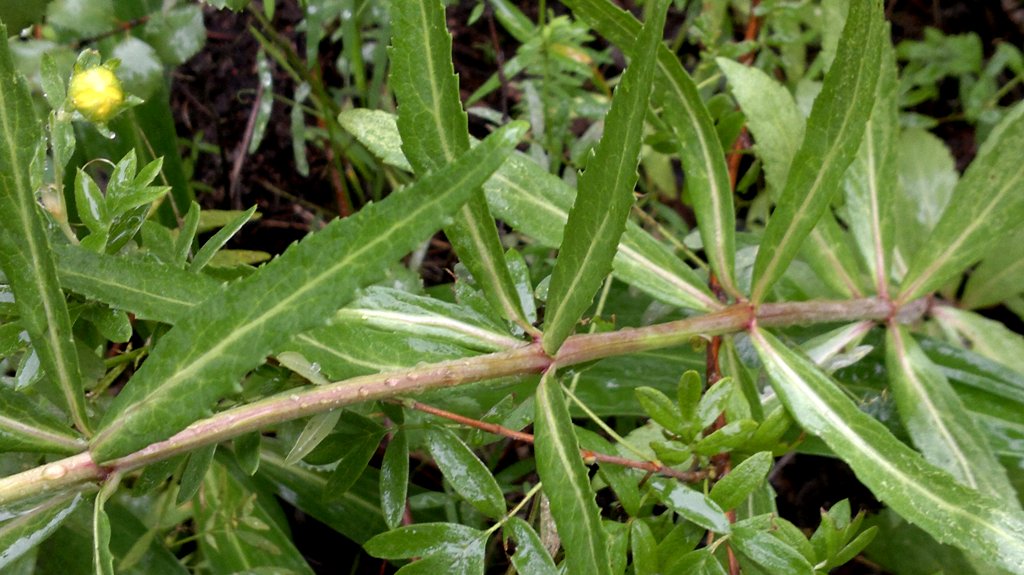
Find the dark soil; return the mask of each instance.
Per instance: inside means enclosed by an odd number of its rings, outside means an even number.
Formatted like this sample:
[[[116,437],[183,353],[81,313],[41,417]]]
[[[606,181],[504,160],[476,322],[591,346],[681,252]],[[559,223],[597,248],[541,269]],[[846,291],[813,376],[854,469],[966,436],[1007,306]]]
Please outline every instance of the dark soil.
[[[255,24],[250,15],[206,10],[208,41],[203,51],[175,72],[171,98],[180,136],[189,141],[199,133],[203,142],[217,146],[217,153],[199,153],[193,178],[211,190],[197,194],[204,208],[237,209],[257,204],[263,218],[245,228],[230,247],[279,253],[323,221],[346,211],[331,176],[327,154],[319,146],[307,146],[310,168],[310,177],[301,177],[293,167],[288,106],[276,102],[264,141],[253,155],[245,156],[247,126],[253,113],[257,86],[256,55],[259,45],[248,28]],[[981,36],[986,55],[990,55],[1000,41],[1024,46],[1024,5],[1018,0],[949,1],[945,0],[889,0],[887,7],[895,41],[920,38],[927,26],[952,34],[973,31]],[[877,509],[878,504],[841,461],[807,456],[793,456],[782,460],[773,474],[781,514],[803,527],[817,526],[820,510],[843,498],[852,497],[855,508]],[[500,51],[506,59],[515,53],[515,43],[496,23],[493,30],[486,15],[470,27],[464,25],[476,2],[463,2],[449,9],[449,27],[453,33],[455,66],[466,96],[496,71],[495,57]],[[351,565],[353,556],[361,555],[359,572],[383,572],[381,562],[363,555],[359,547],[295,509],[291,514],[296,543],[318,572],[337,573]],[[976,153],[973,127],[962,121],[942,123],[935,132],[948,143],[962,169]],[[278,1],[275,19],[276,30],[292,40],[298,53],[304,53],[303,35],[295,30],[302,16],[295,0]],[[920,113],[943,118],[957,109],[958,88],[952,80],[941,87],[942,98],[922,105]],[[424,266],[431,271],[430,283],[445,281],[453,260],[441,237]],[[295,89],[289,76],[274,66],[274,90],[289,97]],[[507,109],[519,94],[494,94],[488,103],[497,110]],[[321,62],[329,70],[338,50],[325,41]],[[843,573],[879,573],[868,566],[855,563],[843,569]],[[527,15],[536,13],[535,3],[519,1]],[[1019,88],[1007,101],[1024,97]]]

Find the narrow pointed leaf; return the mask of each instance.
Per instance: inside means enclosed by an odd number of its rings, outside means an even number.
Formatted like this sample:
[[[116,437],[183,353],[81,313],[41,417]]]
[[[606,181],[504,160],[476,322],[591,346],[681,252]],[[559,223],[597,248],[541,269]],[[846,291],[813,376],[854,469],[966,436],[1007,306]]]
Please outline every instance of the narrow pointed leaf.
[[[76,436],[69,427],[49,414],[38,405],[23,395],[5,386],[0,386],[0,403],[3,407],[0,413],[0,452],[12,452],[21,451],[66,454],[70,455],[82,451],[87,444],[84,440]]]
[[[652,96],[660,100],[663,116],[675,134],[680,156],[697,216],[699,229],[711,267],[725,290],[734,295],[739,295],[734,275],[735,233],[735,218],[731,186],[720,140],[711,116],[704,104],[693,80],[682,66],[677,56],[665,46],[658,46],[657,52],[651,59],[656,60],[656,79],[659,90]],[[629,55],[636,55],[639,47],[641,25],[634,17],[607,0],[569,0],[565,2],[577,16]]]
[[[860,148],[845,177],[844,188],[848,216],[846,220],[855,239],[870,275],[874,281],[875,293],[886,296],[888,292],[890,261],[893,245],[893,206],[898,195],[895,158],[899,124],[898,104],[899,86],[894,50],[889,41],[889,27],[887,23],[883,28],[881,67],[875,98],[874,108],[868,121]]]
[[[776,202],[785,188],[793,162],[804,136],[806,122],[801,115],[796,103],[786,88],[759,69],[719,57],[716,62],[728,79],[731,91],[747,117],[747,126],[755,140],[754,151],[762,161],[770,197]],[[811,232],[801,252],[803,258],[823,282],[840,297],[859,297],[863,295],[859,280],[857,264],[853,250],[832,214],[826,211]]]
[[[0,569],[4,568],[40,544],[56,531],[67,518],[82,502],[83,495],[75,493],[63,493],[54,496],[28,511],[0,523]]]
[[[404,429],[399,429],[394,435],[388,444],[381,464],[380,477],[381,508],[385,521],[390,529],[394,529],[400,525],[405,513],[409,479],[409,450],[407,434]]]
[[[782,275],[815,225],[829,206],[847,168],[855,156],[874,102],[881,50],[882,18],[880,1],[852,2],[835,61],[826,76],[822,91],[816,99],[808,121],[804,140],[794,160],[784,189],[763,237],[754,267],[754,284],[751,297],[755,303],[763,301],[769,289]]]
[[[587,470],[580,457],[578,443],[563,394],[552,366],[542,377],[535,400],[535,454],[538,470],[565,553],[569,573],[576,575],[604,575],[610,573],[607,535],[601,523],[600,513],[595,501],[595,494],[588,479]]]
[[[0,161],[0,267],[13,291],[22,322],[30,337],[44,369],[59,388],[66,407],[79,429],[87,432],[90,428],[86,413],[79,365],[66,304],[57,277],[55,264],[29,175],[36,147],[43,139],[43,133],[37,121],[26,82],[15,70],[7,42],[0,42]],[[7,29],[0,23],[0,37],[7,38]]]
[[[110,519],[105,509],[106,502],[116,490],[120,482],[120,476],[115,474],[104,483],[94,500],[93,519],[93,572],[97,575],[114,575],[114,556],[111,550],[111,526]]]
[[[255,205],[243,212],[220,229],[211,237],[203,245],[196,253],[189,266],[189,270],[195,272],[199,271],[208,264],[214,256],[247,222],[251,220],[256,211],[257,206]]]
[[[366,552],[373,556],[388,559],[422,558],[400,569],[398,573],[434,574],[443,573],[474,575],[483,574],[485,545],[488,534],[466,526],[448,523],[426,523],[407,526],[376,536],[364,545]]]
[[[412,336],[427,337],[442,340],[480,351],[498,351],[521,345],[523,341],[509,335],[506,328],[498,325],[492,320],[468,308],[390,288],[370,287],[359,297],[335,315],[335,322],[356,323],[395,333],[401,332]]]
[[[815,571],[812,565],[795,549],[789,546],[781,540],[762,530],[751,527],[738,527],[734,531],[731,541],[736,550],[770,573],[783,573],[797,575],[814,575]]]
[[[915,257],[942,216],[960,177],[954,158],[943,140],[923,128],[910,128],[902,131],[899,135],[895,160],[900,190],[892,207],[894,219],[898,224],[895,230],[895,243],[898,252],[893,255],[894,267],[898,280],[903,278],[909,264]]]
[[[982,316],[974,312],[948,307],[935,310],[935,317],[944,327],[956,333],[961,341],[967,344],[973,352],[1006,366],[1020,374],[1024,374],[1024,336],[1008,328],[1005,324]]]
[[[317,446],[328,435],[332,432],[341,415],[341,410],[334,410],[316,415],[310,418],[286,457],[285,464],[292,465],[299,461]]]
[[[660,43],[667,5],[662,2],[649,5],[648,21],[641,35],[638,48],[615,93],[605,123],[604,134],[579,181],[577,198],[571,209],[551,279],[543,342],[546,351],[552,354],[573,331],[576,323],[586,311],[612,266],[612,261],[634,199],[633,195],[645,118],[652,89],[656,48]]]
[[[504,160],[523,132],[517,123],[499,131],[452,164],[424,178],[416,184],[344,220],[338,220],[298,244],[253,275],[208,298],[158,342],[151,355],[113,403],[104,420],[102,431],[93,440],[93,455],[100,461],[108,460],[173,434],[207,413],[216,401],[232,393],[241,377],[294,334],[324,324],[330,313],[353,297],[356,289],[383,276],[387,266],[435,231],[439,221],[454,211]]]
[[[999,565],[1011,571],[1024,571],[1024,514],[1006,506],[1005,502],[980,493],[961,484],[949,473],[931,465],[918,453],[905,446],[880,423],[860,410],[833,381],[808,360],[768,333],[755,328],[751,333],[751,337],[777,394],[790,413],[807,432],[819,437],[854,470],[858,478],[885,504],[929,533],[939,541],[953,544],[983,560]]]
[[[905,327],[893,326],[887,330],[886,351],[886,366],[890,374],[890,389],[896,401],[901,420],[918,448],[929,462],[938,467],[947,470],[963,484],[994,497],[1014,501],[1015,493],[1004,470],[975,421],[938,367],[923,352]]]
[[[427,446],[432,456],[447,480],[459,494],[486,516],[497,519],[505,515],[506,507],[503,494],[492,474],[474,453],[452,432],[443,428],[430,430],[426,437]]]
[[[168,266],[146,261],[94,253],[79,246],[55,246],[60,280],[65,289],[108,304],[112,307],[132,312],[138,317],[173,324],[188,315],[192,309],[217,291],[218,283],[207,276],[187,272]]]
[[[403,140],[402,148],[417,175],[421,177],[454,161],[470,148],[467,116],[461,104],[457,77],[453,74],[451,38],[446,28],[444,6],[437,0],[397,2],[392,8],[391,86],[398,102],[398,127]],[[453,224],[446,226],[445,231],[462,263],[466,265],[493,306],[508,319],[529,327],[519,303],[512,279],[503,256],[504,252],[482,191],[478,187],[456,215]]]
[[[1019,152],[1024,146],[1024,101],[1016,105],[988,136],[974,160],[958,183],[947,207],[925,244],[914,257],[900,287],[899,300],[908,301],[933,291],[982,257],[995,242],[1013,230],[1024,216],[1024,164],[1020,161]]]
[[[195,450],[189,456],[183,471],[176,502],[179,505],[186,503],[197,493],[207,474],[213,461],[216,450],[216,445],[210,445]]]
[[[551,174],[523,154],[516,152],[506,162],[483,186],[493,215],[545,246],[556,247],[560,245],[569,210],[574,202],[575,190],[558,177]],[[676,306],[705,311],[719,306],[702,279],[667,248],[632,222],[628,222],[613,263],[613,272],[617,278],[637,287],[660,301]],[[339,122],[363,144],[388,165],[407,171],[412,171],[403,154],[394,116],[383,111],[356,109],[339,114]]]

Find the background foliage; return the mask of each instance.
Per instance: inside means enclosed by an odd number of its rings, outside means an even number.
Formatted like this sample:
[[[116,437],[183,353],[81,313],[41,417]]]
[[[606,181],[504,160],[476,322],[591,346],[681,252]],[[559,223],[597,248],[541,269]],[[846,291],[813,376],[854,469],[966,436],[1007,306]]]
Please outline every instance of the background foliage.
[[[0,505],[0,566],[7,572],[334,572],[708,573],[945,572],[1024,573],[1024,425],[1024,247],[1018,222],[1024,216],[1023,58],[1014,43],[934,30],[896,42],[882,2],[649,1],[627,7],[603,0],[551,3],[323,0],[293,2],[52,0],[0,6],[9,41],[0,48]],[[811,455],[848,466],[859,481],[802,517],[789,513],[787,468]],[[85,110],[68,81],[101,64],[115,71],[127,96],[110,119]],[[257,52],[251,69],[232,69],[209,55],[230,40]],[[198,95],[184,86],[219,66],[220,77],[239,80]],[[212,109],[231,99],[247,103],[240,118],[218,118]],[[242,18],[249,28],[226,35],[218,26]]]

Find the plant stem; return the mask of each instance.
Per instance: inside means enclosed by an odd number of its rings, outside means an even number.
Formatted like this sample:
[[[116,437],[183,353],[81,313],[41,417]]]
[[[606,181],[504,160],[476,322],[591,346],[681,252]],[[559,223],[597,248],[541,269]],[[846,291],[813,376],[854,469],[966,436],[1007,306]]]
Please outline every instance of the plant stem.
[[[561,367],[609,357],[682,345],[697,335],[714,335],[742,331],[754,326],[775,327],[861,320],[885,320],[908,321],[921,316],[926,311],[926,300],[918,300],[899,307],[878,297],[843,301],[818,301],[763,304],[756,308],[746,303],[736,304],[718,311],[677,321],[640,328],[628,328],[609,333],[575,335],[567,339],[555,357],[548,356],[538,342],[507,351],[426,365],[405,370],[362,376],[325,385],[290,391],[221,412],[193,424],[169,438],[118,459],[98,464],[85,452],[17,474],[0,479],[0,508],[27,498],[100,480],[114,472],[127,472],[170,457],[281,423],[360,402],[387,399],[502,377],[539,374],[556,361]]]

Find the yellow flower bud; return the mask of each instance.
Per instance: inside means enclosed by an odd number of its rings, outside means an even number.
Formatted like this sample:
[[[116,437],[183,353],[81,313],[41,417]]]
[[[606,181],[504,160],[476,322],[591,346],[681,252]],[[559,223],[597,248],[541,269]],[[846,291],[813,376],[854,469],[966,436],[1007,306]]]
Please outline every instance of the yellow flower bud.
[[[125,95],[120,82],[114,72],[107,68],[98,66],[74,74],[71,80],[69,93],[73,107],[90,121],[101,123],[111,119],[119,110],[125,99]]]

